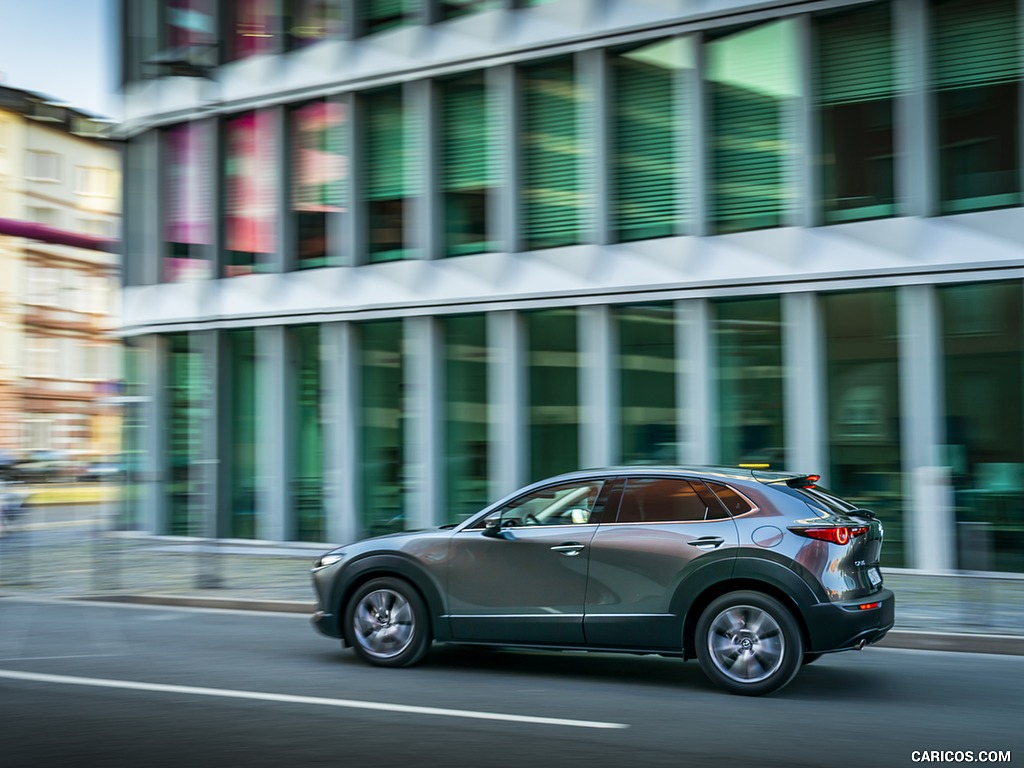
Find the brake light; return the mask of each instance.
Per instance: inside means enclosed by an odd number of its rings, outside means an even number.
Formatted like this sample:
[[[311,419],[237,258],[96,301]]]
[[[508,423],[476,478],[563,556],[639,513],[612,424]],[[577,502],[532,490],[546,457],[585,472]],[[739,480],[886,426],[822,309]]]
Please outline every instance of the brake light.
[[[880,607],[881,603],[879,602],[873,602],[869,603],[861,604],[858,606],[859,610],[871,610]]]
[[[796,533],[807,537],[832,543],[839,545],[847,545],[851,539],[864,534],[869,530],[867,526],[852,527],[846,526],[837,526],[835,527],[803,528],[795,528],[791,529]]]

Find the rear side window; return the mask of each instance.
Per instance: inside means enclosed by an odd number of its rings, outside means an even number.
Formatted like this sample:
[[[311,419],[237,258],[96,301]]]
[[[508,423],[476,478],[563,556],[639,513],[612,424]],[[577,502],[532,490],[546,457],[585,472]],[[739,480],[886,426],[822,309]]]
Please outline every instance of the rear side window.
[[[857,509],[855,505],[849,503],[822,487],[816,485],[805,487],[795,488],[787,485],[786,490],[795,495],[799,496],[803,500],[833,513],[848,513]]]
[[[752,505],[747,500],[732,489],[720,483],[708,482],[707,485],[713,490],[715,494],[732,516],[738,516],[747,513],[753,509]]]
[[[692,483],[686,480],[675,478],[631,478],[627,482],[618,513],[617,523],[654,523],[703,521],[708,518],[708,506]]]

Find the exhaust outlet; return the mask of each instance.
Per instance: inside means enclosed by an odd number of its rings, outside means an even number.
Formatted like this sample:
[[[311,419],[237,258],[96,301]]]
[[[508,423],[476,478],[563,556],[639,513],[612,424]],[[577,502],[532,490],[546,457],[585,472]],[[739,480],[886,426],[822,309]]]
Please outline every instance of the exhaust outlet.
[[[867,640],[866,639],[862,639],[856,646],[856,650],[860,651],[864,649],[867,644]]]

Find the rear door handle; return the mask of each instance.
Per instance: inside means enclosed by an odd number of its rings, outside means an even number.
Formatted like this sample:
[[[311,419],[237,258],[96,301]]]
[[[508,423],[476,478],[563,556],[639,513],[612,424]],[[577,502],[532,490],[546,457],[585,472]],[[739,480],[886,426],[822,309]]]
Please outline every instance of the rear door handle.
[[[569,557],[578,555],[583,550],[585,545],[578,543],[567,543],[560,545],[553,546],[549,549],[553,551]]]
[[[706,536],[687,542],[691,545],[703,550],[707,550],[714,549],[720,546],[724,543],[724,538],[715,536]]]

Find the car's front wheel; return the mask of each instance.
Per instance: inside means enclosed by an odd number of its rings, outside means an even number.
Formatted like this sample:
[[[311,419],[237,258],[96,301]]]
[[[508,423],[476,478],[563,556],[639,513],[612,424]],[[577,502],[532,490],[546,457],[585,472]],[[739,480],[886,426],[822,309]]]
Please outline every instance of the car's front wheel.
[[[378,666],[398,667],[411,665],[421,660],[429,647],[431,639],[427,608],[419,593],[407,582],[389,576],[371,580],[357,589],[348,603],[344,616],[346,636],[355,651],[363,660]]]
[[[701,614],[696,627],[696,653],[702,669],[711,680],[731,692],[747,695],[763,695],[780,689],[790,682],[800,668],[804,654],[802,633],[792,613],[776,599],[761,593],[749,591],[736,591],[717,598]]]

